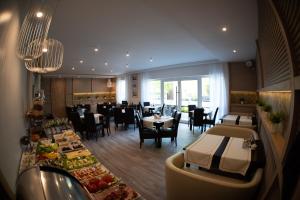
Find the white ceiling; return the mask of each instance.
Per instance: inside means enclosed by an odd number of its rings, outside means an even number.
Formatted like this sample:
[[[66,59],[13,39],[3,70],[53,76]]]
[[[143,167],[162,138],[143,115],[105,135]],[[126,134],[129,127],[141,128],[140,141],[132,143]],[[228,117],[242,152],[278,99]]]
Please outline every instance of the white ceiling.
[[[55,73],[62,74],[89,74],[116,75],[128,72],[170,65],[200,61],[206,62],[211,60],[226,61],[243,61],[255,58],[255,41],[257,37],[257,9],[256,0],[62,0],[58,5],[51,24],[49,36],[61,41],[65,47],[63,67]],[[220,28],[225,25],[229,29],[223,33]],[[233,54],[232,49],[237,49],[239,53]],[[93,48],[99,48],[98,53],[94,52]],[[85,60],[83,64],[78,63],[81,59]],[[128,50],[130,57],[125,57]],[[108,67],[103,63],[108,62]],[[149,61],[152,56],[153,62]],[[74,65],[75,71],[71,70]],[[95,67],[95,71],[90,70]],[[127,63],[129,67],[125,68]]]

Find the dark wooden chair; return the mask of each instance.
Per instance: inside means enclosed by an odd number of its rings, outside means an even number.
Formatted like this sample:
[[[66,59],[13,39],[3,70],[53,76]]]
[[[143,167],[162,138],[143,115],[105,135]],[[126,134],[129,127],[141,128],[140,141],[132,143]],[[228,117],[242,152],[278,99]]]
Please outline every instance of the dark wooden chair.
[[[160,132],[160,138],[171,138],[171,141],[175,141],[175,145],[177,146],[177,139],[178,129],[181,117],[181,113],[179,112],[180,113],[176,113],[174,118],[173,125],[172,127],[168,128],[162,128]]]
[[[121,111],[125,108],[123,108],[117,107],[119,108],[115,108],[114,111],[114,115],[115,129],[117,129],[119,124],[122,124],[123,126],[124,122],[124,113]]]
[[[143,144],[145,139],[154,139],[156,143],[157,139],[157,134],[156,130],[150,129],[143,126],[143,120],[137,115],[135,116],[137,125],[139,129],[140,143],[140,149],[142,145],[142,142]]]
[[[188,105],[188,109],[189,123],[188,123],[190,126],[193,116],[190,112],[191,111],[195,110],[197,108],[196,105]]]
[[[201,125],[201,133],[203,132],[204,124],[204,109],[202,108],[196,108],[194,111],[194,115],[192,119],[193,131],[193,135],[194,133],[194,128],[195,126],[199,126],[200,127]]]
[[[99,135],[102,130],[102,136],[104,136],[104,131],[103,121],[103,117],[99,124],[96,124],[94,116],[94,113],[89,112],[85,112],[84,115],[85,116],[84,119],[86,126],[87,136],[89,139],[90,135],[94,135],[97,142],[98,136]]]
[[[131,107],[125,108],[126,116],[124,119],[124,121],[127,129],[128,125],[133,124],[134,126],[134,132],[135,130],[135,122],[136,124],[135,119],[135,113],[134,108]]]
[[[214,126],[215,126],[216,118],[219,108],[217,107],[214,114],[213,118],[209,119],[204,119],[205,129],[207,124],[209,127]]]
[[[110,115],[106,115],[108,116],[104,116],[103,123],[104,121],[103,126],[105,130],[106,128],[107,135],[110,135],[111,132],[110,127]]]
[[[79,132],[83,138],[84,134],[84,133],[86,129],[85,124],[81,119],[79,113],[77,111],[73,111],[71,112],[70,113],[70,120],[72,123],[73,127],[75,131],[75,132]]]
[[[162,107],[158,108],[158,110],[154,113],[160,115],[162,115],[160,116],[164,115],[164,112],[165,104],[163,104]]]

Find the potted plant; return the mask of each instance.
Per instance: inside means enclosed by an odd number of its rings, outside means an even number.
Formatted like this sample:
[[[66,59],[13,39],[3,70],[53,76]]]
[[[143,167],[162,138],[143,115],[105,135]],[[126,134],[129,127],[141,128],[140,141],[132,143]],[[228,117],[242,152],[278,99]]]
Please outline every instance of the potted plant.
[[[263,110],[266,112],[271,112],[272,111],[272,107],[269,105],[265,104],[263,107]]]
[[[269,118],[272,123],[273,131],[273,132],[277,133],[281,133],[282,131],[282,122],[284,118],[284,113],[282,112],[273,112],[270,114],[270,118]]]

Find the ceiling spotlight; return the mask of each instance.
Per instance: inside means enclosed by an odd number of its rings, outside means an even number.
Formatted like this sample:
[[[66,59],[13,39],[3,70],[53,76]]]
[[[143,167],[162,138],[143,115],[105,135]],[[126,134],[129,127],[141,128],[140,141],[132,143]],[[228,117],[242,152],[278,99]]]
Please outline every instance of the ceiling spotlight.
[[[153,62],[153,58],[149,58],[151,59],[148,61]]]
[[[95,48],[94,51],[97,52],[100,50],[97,48]]]
[[[75,70],[75,67],[72,67],[72,70]]]
[[[95,71],[95,68],[90,69],[93,71]]]
[[[83,64],[83,60],[78,61],[81,63],[79,64]]]
[[[223,26],[225,27],[222,27],[222,31],[225,32],[227,31],[227,27]]]
[[[129,68],[129,66],[130,65],[126,64],[126,68]]]
[[[108,62],[103,63],[106,65],[104,66],[108,66]]]
[[[126,57],[130,57],[130,55],[128,51],[126,54]]]
[[[43,17],[44,14],[42,12],[38,11],[36,14],[37,17],[39,18]]]
[[[234,48],[233,53],[237,53],[237,50],[235,49]]]
[[[43,48],[42,51],[43,52],[45,53],[49,50],[47,48]]]

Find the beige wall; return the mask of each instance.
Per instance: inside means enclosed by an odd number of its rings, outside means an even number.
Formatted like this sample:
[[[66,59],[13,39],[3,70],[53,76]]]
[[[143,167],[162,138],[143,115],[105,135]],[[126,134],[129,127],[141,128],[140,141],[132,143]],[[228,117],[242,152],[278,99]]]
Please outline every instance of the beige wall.
[[[25,114],[27,110],[27,71],[24,66],[16,56],[16,51],[15,53],[17,36],[20,24],[19,18],[19,12],[16,5],[10,5],[6,10],[12,13],[12,18],[8,21],[0,23],[0,90],[1,94],[0,111],[0,167],[1,173],[12,191],[15,192],[15,184],[17,176],[21,152],[19,141],[22,136],[25,135],[26,127]],[[0,14],[2,14],[4,2],[1,2]],[[13,4],[17,1],[10,1],[9,4]]]
[[[229,65],[230,86],[230,90],[241,91],[256,91],[257,87],[256,70],[252,69],[251,67],[247,67],[245,64],[245,62],[230,62]]]
[[[41,87],[45,92],[46,99],[45,112],[52,113],[59,117],[63,117],[67,115],[65,115],[65,105],[74,105],[82,103],[91,104],[92,112],[96,112],[96,104],[108,101],[101,98],[102,97],[96,98],[96,96],[92,96],[92,98],[82,97],[78,98],[78,97],[73,96],[73,93],[78,93],[101,92],[110,92],[115,93],[116,89],[115,79],[111,79],[112,83],[112,88],[107,88],[107,79],[105,78],[61,78],[51,78],[43,77],[41,83]]]

